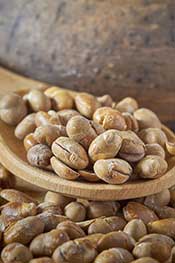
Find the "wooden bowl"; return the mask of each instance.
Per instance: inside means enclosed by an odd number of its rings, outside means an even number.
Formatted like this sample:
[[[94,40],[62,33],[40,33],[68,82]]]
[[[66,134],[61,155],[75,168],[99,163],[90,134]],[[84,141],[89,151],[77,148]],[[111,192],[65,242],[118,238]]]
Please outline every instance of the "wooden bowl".
[[[141,180],[133,182],[129,182],[122,185],[112,185],[101,183],[92,183],[76,181],[69,181],[61,178],[51,172],[46,171],[31,166],[27,163],[25,150],[22,142],[16,139],[14,135],[14,127],[11,127],[0,121],[0,162],[11,172],[27,182],[45,189],[61,193],[68,196],[85,198],[92,200],[119,200],[140,197],[156,193],[175,184],[175,166],[167,171],[165,175],[160,178],[153,180]],[[29,88],[34,87],[32,88],[41,87],[40,83],[27,79],[1,69],[0,72],[0,87],[4,87],[5,92],[9,91],[13,85],[13,81],[9,81],[9,78],[14,81],[16,88],[18,85],[18,91],[25,87]],[[163,125],[163,129],[167,135],[168,139],[171,141],[175,141],[175,134]]]

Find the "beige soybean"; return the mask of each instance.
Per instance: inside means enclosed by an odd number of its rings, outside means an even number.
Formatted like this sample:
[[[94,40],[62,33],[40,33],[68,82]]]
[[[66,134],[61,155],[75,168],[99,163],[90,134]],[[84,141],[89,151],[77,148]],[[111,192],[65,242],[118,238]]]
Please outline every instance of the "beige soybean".
[[[25,245],[26,244],[27,244],[36,236],[42,233],[44,229],[44,224],[42,221],[42,220],[35,216],[31,216],[20,220],[5,230],[4,235],[4,243],[7,244],[14,242],[18,242]]]
[[[145,147],[145,155],[156,155],[164,159],[165,159],[165,151],[161,145],[156,143],[152,143],[154,144],[146,144]]]
[[[168,165],[166,161],[162,158],[158,156],[154,155],[149,155],[145,157],[137,164],[135,171],[138,176],[145,179],[153,179],[161,177],[163,175],[164,175],[168,168]]]
[[[27,153],[27,159],[29,163],[33,166],[39,167],[42,168],[47,168],[50,164],[50,158],[52,157],[52,153],[50,149],[47,145],[41,144],[37,144],[30,148]]]
[[[15,242],[15,243],[8,244],[8,245],[4,247],[1,253],[1,257],[4,263],[19,263],[17,262],[23,263],[27,263],[33,258],[32,254],[29,249],[25,246],[19,243]]]
[[[135,113],[134,112],[138,109],[138,102],[133,98],[131,97],[127,97],[123,99],[116,104],[115,108],[121,112]]]
[[[37,208],[35,204],[33,203],[15,202],[9,202],[1,208],[1,215],[2,215],[8,219],[14,219],[16,220],[24,218],[28,216],[32,216],[36,215],[37,211]]]
[[[158,220],[158,218],[156,214],[150,209],[144,205],[140,203],[134,202],[128,202],[128,204],[123,208],[123,212],[124,216],[127,221],[131,221],[133,219],[141,219],[145,224],[149,224],[147,223],[152,222]]]
[[[97,136],[97,134],[95,130],[91,125],[90,121],[84,117],[79,115],[77,116],[75,116],[70,119],[67,124],[66,129],[68,136],[73,140],[81,144],[87,150],[90,144]]]
[[[72,169],[68,166],[66,165],[55,157],[53,157],[50,159],[51,165],[53,169],[57,175],[68,180],[73,180],[77,179],[80,175],[78,172]]]
[[[146,226],[142,220],[140,219],[133,219],[131,220],[130,220],[124,228],[123,231],[134,238],[137,241],[142,237],[146,235],[147,234],[147,230]]]
[[[57,112],[57,117],[58,115],[62,125],[66,126],[68,122],[72,117],[76,116],[80,116],[80,113],[78,111],[71,109],[64,109],[66,110],[61,110]]]
[[[116,202],[112,201],[103,201],[105,202],[97,201],[91,201],[89,204],[87,213],[87,217],[90,219],[99,218],[97,217],[105,216],[107,217],[116,215],[117,212],[120,207],[120,204]]]
[[[56,248],[69,240],[69,237],[66,232],[56,229],[52,230],[52,231],[45,233],[39,235],[33,239],[30,245],[30,250],[35,257],[46,256],[52,256],[53,253]]]
[[[56,205],[61,206],[59,207],[63,208],[68,204],[73,201],[75,200],[73,198],[62,195],[62,194],[49,191],[45,194],[44,201],[45,202],[50,202],[55,204]]]
[[[23,98],[28,104],[32,111],[36,112],[41,111],[49,111],[51,108],[51,102],[49,98],[41,91],[36,89],[29,91],[29,93],[25,94]]]
[[[28,263],[54,263],[52,259],[48,257],[43,257],[39,258],[33,259]]]
[[[132,173],[132,167],[125,161],[121,159],[115,158],[117,159],[112,159],[100,160],[96,161],[94,165],[94,170],[97,176],[101,179],[107,183],[112,184],[122,184],[126,182],[130,177]]]
[[[102,237],[99,240],[97,244],[97,250],[100,252],[104,250],[106,250],[112,248],[123,248],[129,251],[130,251],[134,248],[135,242],[135,241],[131,236],[124,232],[120,231],[116,232],[111,232],[106,234]]]
[[[106,159],[113,158],[116,156],[120,149],[122,144],[122,139],[119,133],[115,130],[109,130],[97,136],[90,144],[88,152],[90,157],[94,162],[100,159]]]
[[[109,94],[105,94],[105,95],[98,97],[97,98],[97,99],[100,103],[102,107],[103,106],[111,107],[113,103],[113,99],[112,98]]]
[[[47,91],[44,93],[52,99],[52,103],[53,107],[56,111],[67,109],[72,109],[74,105],[74,101],[73,97],[69,94],[70,93],[64,90],[59,90],[55,91],[52,95],[52,91],[49,95],[48,91]]]
[[[71,139],[67,137],[59,137],[52,145],[52,151],[55,156],[60,160],[69,166],[74,169],[83,169],[87,167],[89,162],[87,154],[83,147],[78,143]]]
[[[148,234],[139,239],[139,242],[164,242],[170,246],[171,247],[173,247],[175,243],[174,240],[166,235],[153,233],[154,234]]]
[[[55,125],[60,125],[61,123],[61,121],[58,115],[55,111],[43,112],[45,111],[40,111],[36,113],[35,118],[35,123],[37,127],[50,124]]]
[[[129,162],[136,162],[140,160],[144,157],[145,153],[145,147],[143,141],[132,131],[122,131],[121,130],[120,135],[122,138],[122,144],[119,152],[119,156],[123,159]]]
[[[156,143],[162,146],[163,147],[165,147],[166,141],[167,143],[167,139],[166,135],[161,129],[157,128],[149,128],[141,130],[138,134],[141,139],[142,139],[145,144],[154,144]]]
[[[69,238],[72,239],[80,238],[85,236],[85,232],[75,223],[71,221],[67,220],[68,221],[60,222],[62,223],[58,224],[57,229],[64,231],[68,234]]]
[[[92,119],[92,117],[97,108],[99,108],[101,106],[100,103],[95,96],[92,95],[87,93],[81,93],[77,95],[76,94],[75,100],[75,104],[78,111],[84,116],[90,119]]]
[[[55,214],[48,212],[44,212],[42,213],[37,215],[37,216],[44,224],[44,232],[46,232],[51,231],[51,230],[56,228],[58,224],[59,224],[64,221],[67,221],[68,219],[68,218],[62,215]]]
[[[139,128],[141,129],[150,128],[159,128],[160,130],[161,126],[161,123],[159,119],[155,113],[148,109],[144,108],[140,108],[138,109],[134,112],[134,116],[137,120],[139,124]]]
[[[61,136],[60,130],[58,126],[56,125],[49,124],[47,125],[41,126],[36,128],[34,132],[34,138],[37,142],[39,144],[45,144],[49,146],[51,146],[54,141],[59,137]]]
[[[139,125],[136,119],[132,114],[127,112],[123,112],[122,114],[124,118],[127,125],[127,130],[131,130],[135,132],[138,132],[139,130]]]
[[[175,218],[165,218],[167,219],[162,219],[154,221],[155,222],[150,222],[148,225],[148,229],[149,233],[157,233],[169,236],[170,237],[175,238]]]
[[[31,134],[26,135],[23,142],[25,150],[27,151],[31,148],[37,144],[38,144],[38,143],[34,137],[34,133],[29,133]]]
[[[115,109],[113,109],[109,107],[102,107],[98,109],[97,109],[94,114],[93,117],[94,122],[96,122],[100,124],[103,128],[107,130],[110,129],[125,130],[127,129],[127,125],[126,124],[125,119],[120,112]]]
[[[81,203],[77,202],[72,202],[70,203],[64,208],[64,212],[65,216],[66,216],[71,220],[75,222],[79,222],[85,220],[86,216],[86,209]]]
[[[35,115],[37,114],[33,113],[28,115],[16,126],[16,127],[14,132],[16,137],[21,140],[23,140],[25,137],[26,136],[31,133],[34,132],[34,131],[36,127],[35,120]]]
[[[155,207],[154,210],[160,219],[169,218],[175,218],[175,208],[173,208],[168,206],[164,206],[162,207]]]
[[[126,221],[121,217],[115,216],[111,216],[113,217],[102,218],[98,218],[92,222],[88,228],[88,233],[89,235],[99,233],[105,234],[111,232],[121,230],[125,227],[126,223]]]
[[[72,241],[69,241],[58,247],[53,254],[53,259],[55,262],[64,263],[75,263],[79,262],[84,263],[89,263],[93,262],[93,261],[97,255],[97,252],[89,240],[76,240]]]
[[[14,93],[10,93],[12,94],[5,95],[0,101],[0,119],[6,123],[10,125],[17,125],[27,114],[27,108],[25,103],[23,99],[18,95]]]
[[[98,255],[95,260],[94,263],[117,263],[115,262],[124,263],[128,263],[135,259],[134,258],[131,253],[125,249],[121,248],[110,248],[112,249],[105,250]]]
[[[136,258],[147,257],[152,257],[160,262],[164,263],[165,262],[170,258],[171,254],[171,246],[170,246],[164,242],[159,242],[153,241],[155,242],[139,242],[135,247],[133,250],[133,254]]]
[[[28,195],[20,191],[13,189],[2,189],[4,190],[0,191],[0,196],[4,199],[10,202],[18,202],[33,203],[37,203],[37,201],[35,199]]]
[[[167,206],[169,204],[170,200],[170,191],[167,189],[165,189],[160,192],[156,194],[150,195],[145,198],[144,203],[145,205],[152,209],[154,209],[154,207],[159,206],[157,207]]]

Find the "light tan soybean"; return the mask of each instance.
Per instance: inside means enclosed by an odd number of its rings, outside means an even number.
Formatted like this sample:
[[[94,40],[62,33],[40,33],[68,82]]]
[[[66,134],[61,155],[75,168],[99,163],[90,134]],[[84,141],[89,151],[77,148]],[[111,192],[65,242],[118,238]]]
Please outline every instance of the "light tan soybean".
[[[74,169],[83,169],[87,167],[89,162],[87,154],[83,147],[78,143],[71,139],[67,137],[59,137],[52,145],[52,151],[55,156],[60,160],[69,166]]]
[[[156,155],[164,159],[165,159],[165,151],[161,145],[156,143],[152,143],[154,144],[146,144],[145,147],[145,155]]]
[[[27,159],[29,163],[33,166],[39,167],[42,168],[47,168],[50,164],[50,158],[52,157],[52,153],[50,149],[47,145],[41,144],[37,144],[30,148],[27,153]]]
[[[125,130],[127,129],[127,125],[126,124],[125,119],[120,112],[115,109],[113,109],[109,107],[101,107],[94,112],[93,117],[94,122],[96,122],[100,124],[103,128],[107,130],[110,129]]]
[[[166,235],[173,238],[174,240],[175,236],[175,218],[165,218],[167,219],[162,219],[154,221],[155,222],[150,222],[148,225],[148,229],[149,233],[157,233],[161,234]]]
[[[12,94],[5,95],[5,96],[1,98],[0,103],[0,119],[9,125],[17,125],[27,114],[27,108],[25,103],[23,99],[18,95],[14,93],[10,93]]]
[[[87,149],[92,141],[97,137],[97,133],[96,132],[91,125],[90,121],[84,117],[80,115],[79,115],[71,118],[68,122],[66,128],[67,133],[69,137],[70,138],[75,141],[79,143]]]
[[[161,126],[161,123],[159,119],[155,113],[148,109],[144,108],[140,108],[134,112],[134,116],[137,120],[139,124],[139,128],[141,129],[150,128],[159,128],[160,130]]]
[[[158,178],[165,174],[168,168],[168,165],[166,161],[162,158],[158,156],[154,155],[149,155],[140,160],[140,161],[137,165],[135,171],[138,176],[145,179],[153,179]]]
[[[113,103],[113,99],[112,98],[109,94],[105,94],[105,95],[98,97],[97,98],[97,99],[100,103],[102,107],[103,106],[111,107]]]
[[[140,219],[133,219],[129,221],[125,227],[123,231],[131,236],[137,241],[142,237],[146,235],[147,234],[147,230],[146,226],[142,220]]]
[[[160,146],[165,147],[166,141],[167,143],[167,139],[166,135],[161,129],[157,128],[146,128],[148,129],[141,130],[138,134],[139,136],[145,144],[152,144],[156,143],[162,145]]]
[[[68,122],[72,117],[76,116],[80,116],[80,113],[78,111],[71,109],[64,109],[66,110],[61,110],[57,112],[57,116],[58,115],[62,125],[66,126]]]
[[[95,260],[94,263],[118,263],[116,262],[123,263],[128,263],[132,261],[134,259],[131,253],[125,249],[121,248],[110,248],[112,249],[105,250],[98,255]]]
[[[30,250],[35,257],[48,256],[52,256],[53,253],[56,248],[66,242],[69,241],[69,237],[67,233],[58,229],[54,229],[49,232],[45,233],[43,233],[34,238],[30,244]]]
[[[89,204],[88,209],[87,216],[90,220],[91,219],[97,218],[103,216],[109,217],[107,216],[112,216],[116,215],[117,212],[120,206],[120,204],[116,202],[112,201],[103,201],[105,202],[97,201],[90,201]]]
[[[25,137],[26,136],[31,133],[34,132],[35,128],[36,128],[35,121],[35,113],[33,113],[28,115],[17,125],[17,127],[15,129],[15,135],[18,139],[23,140]]]
[[[89,235],[99,233],[105,234],[111,232],[121,230],[125,227],[126,223],[126,221],[121,217],[115,216],[111,216],[113,217],[99,218],[95,219],[89,226],[88,229],[88,233]]]
[[[97,255],[97,252],[89,240],[76,240],[72,241],[69,241],[58,247],[53,254],[53,259],[55,262],[64,263],[75,263],[79,262],[84,263],[89,263],[93,262],[93,261]]]
[[[72,96],[65,90],[59,90],[51,97],[52,99],[52,101],[53,107],[56,111],[68,109],[72,109],[74,105],[74,100]]]
[[[35,118],[35,122],[37,127],[50,124],[55,125],[60,125],[61,123],[60,119],[57,113],[58,112],[52,111],[46,112],[42,111],[38,111],[40,112],[37,112]]]
[[[62,223],[58,224],[57,229],[64,231],[67,233],[70,239],[75,239],[83,237],[85,237],[86,234],[85,233],[81,228],[80,226],[79,226],[75,223],[71,221],[67,220],[68,221],[60,222]]]
[[[75,104],[78,111],[84,116],[90,119],[92,119],[92,117],[97,108],[98,108],[102,105],[100,103],[95,96],[92,95],[87,93],[81,93],[77,95],[76,94],[75,100]]]
[[[25,246],[21,244],[16,242],[17,243],[11,243],[4,247],[1,253],[1,257],[4,263],[19,263],[17,262],[23,263],[27,263],[33,258],[32,254],[29,249]]]
[[[51,103],[50,98],[47,97],[42,91],[35,89],[28,92],[28,93],[24,95],[24,99],[28,104],[32,111],[36,112],[41,111],[49,111],[51,108]]]
[[[96,174],[99,178],[107,183],[112,184],[122,184],[126,182],[130,177],[132,173],[132,167],[125,161],[121,159],[115,158],[117,159],[112,159],[100,160],[96,161],[94,165],[94,170]]]
[[[128,204],[123,208],[123,212],[124,216],[127,221],[130,221],[134,219],[141,219],[145,224],[149,224],[147,223],[152,222],[158,220],[158,218],[156,214],[150,209],[144,205],[136,202],[128,202]]]
[[[138,103],[134,98],[130,97],[127,97],[123,99],[116,104],[115,108],[121,112],[125,112],[132,113],[138,109]]]
[[[97,249],[100,253],[101,252],[104,250],[106,250],[112,248],[122,248],[127,250],[130,251],[133,249],[136,242],[135,241],[131,236],[124,232],[120,231],[112,232],[106,234],[99,239],[97,245]]]
[[[84,170],[78,170],[78,172],[83,179],[90,182],[97,182],[101,179],[92,171]]]
[[[47,125],[41,126],[36,128],[36,130],[34,132],[34,138],[37,142],[39,144],[45,144],[49,146],[51,146],[54,141],[59,137],[61,136],[60,130],[58,126],[56,125],[49,124]]]
[[[85,220],[86,216],[86,209],[81,203],[77,202],[72,202],[70,203],[64,208],[64,212],[65,216],[66,216],[71,220],[75,222],[79,222]]]
[[[122,144],[122,139],[119,133],[115,130],[109,130],[97,136],[90,144],[88,152],[90,157],[94,162],[100,159],[106,159],[113,158],[116,156],[120,149]]]
[[[77,179],[80,175],[78,172],[72,169],[68,166],[66,165],[55,157],[53,157],[50,159],[51,165],[53,169],[57,175],[68,180],[73,180]]]
[[[123,159],[129,162],[136,162],[140,160],[144,157],[145,153],[145,147],[143,141],[132,131],[122,131],[121,130],[120,135],[122,139],[122,144],[119,152],[119,156]]]
[[[32,216],[25,218],[18,221],[5,230],[4,235],[4,242],[5,244],[9,244],[13,242],[18,242],[25,245],[26,244],[27,244],[36,236],[42,233],[44,229],[44,224],[42,221],[42,220],[35,216]]]

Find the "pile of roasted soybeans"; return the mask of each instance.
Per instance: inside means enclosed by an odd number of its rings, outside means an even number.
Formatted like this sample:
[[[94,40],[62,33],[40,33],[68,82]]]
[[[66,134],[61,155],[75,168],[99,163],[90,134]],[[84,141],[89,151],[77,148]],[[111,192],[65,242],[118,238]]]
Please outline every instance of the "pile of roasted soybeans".
[[[168,142],[166,135],[162,129],[161,123],[155,113],[148,109],[144,108],[138,108],[137,100],[127,97],[116,104],[109,95],[98,97],[85,93],[78,93],[73,95],[65,90],[61,90],[56,87],[50,87],[44,91],[34,90],[30,91],[22,97],[14,93],[7,95],[0,100],[0,119],[10,125],[15,125],[15,136],[19,139],[24,141],[24,146],[27,152],[27,158],[29,163],[34,166],[55,171],[58,176],[70,180],[84,180],[92,182],[105,182],[109,184],[123,184],[129,180],[144,179],[155,179],[165,174],[168,168],[167,159],[170,155],[175,155],[175,144]]]
[[[157,194],[138,199],[123,201],[107,201],[103,202],[69,198],[57,193],[47,192],[41,201],[39,202],[27,194],[11,188],[1,189],[0,194],[0,208],[1,212],[0,219],[0,251],[1,257],[0,262],[9,263],[130,263],[175,263],[175,187]],[[8,187],[12,184],[11,179],[11,175],[1,166],[0,173],[0,185],[4,187]]]

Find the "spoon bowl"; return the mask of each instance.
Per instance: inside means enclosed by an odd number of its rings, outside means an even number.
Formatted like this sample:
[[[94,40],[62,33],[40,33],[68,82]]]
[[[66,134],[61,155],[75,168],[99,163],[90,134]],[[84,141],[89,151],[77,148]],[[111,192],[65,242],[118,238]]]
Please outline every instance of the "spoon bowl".
[[[126,183],[122,185],[112,185],[101,183],[90,183],[82,181],[69,181],[61,178],[52,172],[46,171],[32,166],[27,163],[25,150],[23,146],[23,142],[19,141],[14,135],[14,127],[11,127],[0,120],[0,162],[11,172],[25,181],[46,190],[62,193],[62,194],[77,198],[84,198],[92,200],[120,200],[141,197],[157,193],[166,188],[168,188],[175,184],[175,165],[169,169],[165,175],[157,179],[151,180],[140,180]],[[0,96],[13,90],[20,93],[31,88],[41,88],[45,84],[25,78],[0,68],[0,88],[1,86]],[[175,134],[163,125],[163,129],[170,141],[175,141]]]

